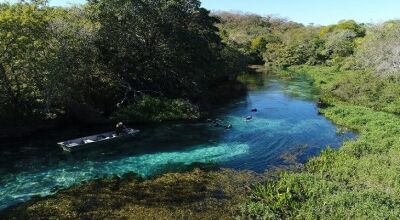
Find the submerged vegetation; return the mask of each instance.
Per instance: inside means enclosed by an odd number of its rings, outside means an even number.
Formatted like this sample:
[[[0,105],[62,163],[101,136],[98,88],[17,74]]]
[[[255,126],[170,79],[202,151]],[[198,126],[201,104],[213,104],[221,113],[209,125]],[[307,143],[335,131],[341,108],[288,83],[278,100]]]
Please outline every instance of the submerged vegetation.
[[[231,170],[207,171],[196,169],[186,173],[167,174],[148,180],[143,180],[132,174],[128,174],[121,178],[113,178],[94,181],[64,190],[53,196],[36,199],[14,209],[8,210],[8,217],[3,215],[4,219],[128,219],[229,219],[236,214],[240,203],[244,201],[248,195],[250,186],[260,179],[252,172],[236,172]]]

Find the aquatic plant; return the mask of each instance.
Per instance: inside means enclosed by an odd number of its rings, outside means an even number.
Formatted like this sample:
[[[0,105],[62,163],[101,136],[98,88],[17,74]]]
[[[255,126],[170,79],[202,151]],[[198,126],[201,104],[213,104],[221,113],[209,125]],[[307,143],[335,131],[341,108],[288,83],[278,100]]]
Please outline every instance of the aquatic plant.
[[[5,212],[1,219],[124,219],[230,219],[235,215],[240,203],[248,196],[250,186],[262,178],[251,172],[238,172],[226,169],[209,171],[194,169],[193,171],[184,173],[170,173],[152,179],[142,180],[134,174],[128,174],[121,178],[116,177],[91,181],[62,191],[55,195],[42,198],[37,198],[27,203],[10,209]]]

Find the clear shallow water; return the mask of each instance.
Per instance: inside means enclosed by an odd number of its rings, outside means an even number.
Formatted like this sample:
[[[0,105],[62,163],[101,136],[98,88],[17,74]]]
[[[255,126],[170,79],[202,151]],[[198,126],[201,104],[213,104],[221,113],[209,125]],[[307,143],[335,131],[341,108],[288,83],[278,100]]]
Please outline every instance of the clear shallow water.
[[[316,94],[312,86],[307,80],[299,78],[288,81],[271,77],[266,74],[242,75],[241,80],[247,83],[250,90],[247,96],[216,111],[215,117],[233,125],[233,129],[229,130],[213,127],[210,123],[204,122],[184,124],[167,124],[145,129],[137,136],[118,146],[108,146],[104,148],[81,152],[69,155],[61,152],[54,143],[60,140],[52,136],[45,140],[37,140],[18,148],[18,151],[2,151],[0,162],[0,210],[19,202],[28,200],[32,195],[47,195],[53,193],[58,189],[67,187],[80,182],[96,178],[133,172],[146,176],[167,172],[196,162],[209,163],[215,163],[223,167],[238,169],[249,169],[260,173],[272,166],[290,163],[283,159],[285,155],[298,149],[302,150],[298,160],[303,163],[311,156],[315,155],[328,145],[338,148],[345,139],[356,137],[353,133],[338,133],[336,127],[329,121],[319,114],[315,102]],[[250,121],[245,121],[244,117],[250,115],[254,118]],[[251,113],[252,108],[257,108],[259,112]]]

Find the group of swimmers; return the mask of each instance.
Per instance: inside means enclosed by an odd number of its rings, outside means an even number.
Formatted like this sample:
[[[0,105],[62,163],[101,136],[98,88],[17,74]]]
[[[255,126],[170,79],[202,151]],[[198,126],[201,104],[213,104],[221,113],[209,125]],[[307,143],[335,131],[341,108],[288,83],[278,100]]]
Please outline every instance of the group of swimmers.
[[[224,124],[223,121],[217,118],[218,119],[207,119],[207,122],[211,123],[214,127],[222,127],[226,129],[227,130],[231,129],[232,128],[233,128],[232,124]],[[250,115],[244,118],[245,121],[249,121],[252,120],[252,116]],[[255,108],[250,110],[252,111],[250,112],[257,112],[259,111]]]

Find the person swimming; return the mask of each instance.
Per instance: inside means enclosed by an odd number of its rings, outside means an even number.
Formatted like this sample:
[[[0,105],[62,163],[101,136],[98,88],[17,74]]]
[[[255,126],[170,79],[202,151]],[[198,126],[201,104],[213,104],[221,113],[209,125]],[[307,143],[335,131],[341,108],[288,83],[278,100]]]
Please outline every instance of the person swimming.
[[[252,120],[252,116],[248,116],[244,119],[247,121],[248,121]]]

